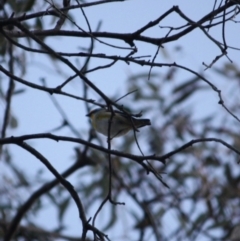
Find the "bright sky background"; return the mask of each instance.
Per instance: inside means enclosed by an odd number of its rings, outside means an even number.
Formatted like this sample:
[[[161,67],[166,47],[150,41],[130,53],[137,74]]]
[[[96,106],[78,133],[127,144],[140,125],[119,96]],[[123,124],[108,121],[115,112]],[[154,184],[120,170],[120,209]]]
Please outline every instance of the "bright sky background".
[[[127,33],[134,31],[145,25],[150,21],[154,20],[174,5],[179,5],[180,9],[190,18],[197,21],[213,8],[214,1],[177,1],[170,0],[166,1],[154,0],[131,0],[124,2],[105,4],[84,9],[94,32],[100,19],[103,22],[99,31]],[[61,121],[60,115],[52,103],[48,94],[37,90],[32,90],[18,83],[17,88],[24,88],[27,92],[13,99],[13,114],[18,118],[19,128],[9,131],[6,136],[48,132],[60,125]],[[176,62],[196,71],[203,70],[202,61],[209,64],[221,52],[200,30],[196,30],[179,40],[175,42],[164,45],[165,50],[158,55],[156,62]],[[109,97],[116,99],[126,93],[124,86],[130,74],[148,71],[148,68],[120,62],[112,67],[91,73],[87,77]],[[26,64],[29,70],[25,79],[41,84],[40,78],[44,78],[49,87],[56,87],[74,73],[68,67],[57,62],[56,64],[59,68],[59,73],[54,72],[55,67],[52,62],[42,55],[35,55],[29,54]],[[57,143],[49,140],[33,140],[28,142],[42,152],[60,173],[66,169],[74,160],[72,149],[75,145],[64,142]],[[85,138],[89,127],[84,103],[67,97],[55,96],[71,122],[79,132],[82,138]],[[19,167],[28,171],[30,177],[34,180],[35,172],[41,167],[44,171],[44,179],[51,180],[52,176],[41,163],[25,151],[15,146],[11,146],[14,160],[18,160]],[[54,37],[49,37],[46,42],[56,51],[67,52],[75,52],[84,51],[80,48],[84,43],[87,48],[90,43],[89,39]],[[218,98],[216,92],[211,91],[197,103],[198,113],[202,114],[217,110],[226,113],[218,104]],[[77,215],[75,203],[68,214],[67,234],[79,235],[80,222]],[[227,44],[234,46],[239,46],[240,34],[236,34],[236,24],[232,23],[227,25]],[[65,87],[65,91],[77,95],[82,96],[82,83],[80,79],[76,79]],[[144,49],[141,42],[134,42],[140,51],[135,56],[146,55],[155,56],[156,46],[144,44]],[[39,225],[50,227],[50,220],[55,218],[55,210],[46,209],[39,219]],[[179,26],[184,23],[175,13],[162,22],[160,26]],[[123,52],[97,43],[94,52],[115,55]],[[221,89],[223,96],[228,87],[222,85],[223,81],[219,76],[213,75],[207,71],[206,76]],[[76,9],[70,13],[74,16],[74,21],[88,32],[85,21],[80,10]],[[156,27],[142,34],[155,37],[164,37],[168,30]],[[229,56],[235,63],[239,62],[239,52],[228,50]],[[90,62],[90,68],[108,63],[100,58]],[[124,47],[128,47],[124,42],[114,41],[107,39],[101,39],[109,43]],[[193,76],[190,73],[181,70],[180,82]],[[56,134],[68,136],[73,134],[66,128]],[[42,18],[46,29],[51,21],[51,17]],[[130,209],[130,204],[124,207],[118,206],[119,212],[125,214],[124,209]],[[214,34],[221,42],[221,32],[219,28]],[[99,101],[98,95],[91,90],[91,98]],[[153,70],[160,73],[167,71],[164,67]],[[79,171],[67,180],[73,181],[78,176]],[[61,28],[67,30],[73,26],[69,23]],[[108,233],[109,237],[114,239],[117,233],[113,231],[113,233]],[[177,52],[173,49],[179,46],[183,47],[181,51]],[[79,59],[77,64],[80,68],[84,61]],[[228,60],[224,56],[217,65]],[[167,224],[165,229],[166,233],[171,227]],[[5,171],[1,167],[0,161],[0,172]],[[104,217],[100,213],[99,220]],[[46,226],[46,218],[48,221]],[[205,239],[197,239],[203,241]]]

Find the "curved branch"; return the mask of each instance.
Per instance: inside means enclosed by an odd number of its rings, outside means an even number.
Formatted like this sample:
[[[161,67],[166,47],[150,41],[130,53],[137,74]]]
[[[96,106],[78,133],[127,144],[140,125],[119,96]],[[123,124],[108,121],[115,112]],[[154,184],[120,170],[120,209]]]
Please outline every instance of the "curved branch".
[[[68,191],[74,200],[77,206],[79,212],[79,216],[82,222],[83,231],[84,229],[85,231],[85,226],[87,222],[87,221],[82,203],[76,191],[75,191],[73,186],[66,180],[65,180],[63,176],[57,172],[57,171],[51,164],[42,154],[32,147],[26,143],[22,141],[15,143],[16,144],[24,149],[30,153],[43,163],[47,168],[56,178]],[[20,217],[20,219],[14,219],[6,233],[4,240],[6,241],[10,241],[15,232],[18,225],[21,219],[21,218],[26,211],[22,206],[21,212],[18,212],[18,217]],[[85,237],[84,235],[83,239],[83,241]],[[29,209],[29,206],[26,207]]]
[[[240,155],[240,151],[234,148],[233,146],[222,140],[217,138],[203,138],[192,140],[173,151],[161,156],[156,156],[154,153],[153,155],[141,156],[131,154],[109,149],[78,138],[76,138],[61,136],[54,135],[50,133],[40,133],[38,134],[26,135],[15,137],[11,136],[13,137],[4,138],[0,139],[0,145],[13,144],[20,144],[24,141],[34,139],[43,139],[45,138],[57,141],[64,141],[82,144],[94,149],[101,151],[105,153],[114,155],[127,158],[132,160],[140,164],[145,160],[153,160],[162,162],[164,165],[166,159],[182,151],[183,150],[188,148],[194,144],[202,142],[216,142],[220,143],[237,154],[238,155]]]

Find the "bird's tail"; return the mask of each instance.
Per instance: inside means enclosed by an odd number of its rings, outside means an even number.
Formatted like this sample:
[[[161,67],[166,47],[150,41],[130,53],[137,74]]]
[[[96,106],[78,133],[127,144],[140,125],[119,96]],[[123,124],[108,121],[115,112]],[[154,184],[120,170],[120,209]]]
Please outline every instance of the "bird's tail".
[[[147,125],[151,125],[150,119],[134,119],[133,122],[136,128],[140,128],[146,126]]]

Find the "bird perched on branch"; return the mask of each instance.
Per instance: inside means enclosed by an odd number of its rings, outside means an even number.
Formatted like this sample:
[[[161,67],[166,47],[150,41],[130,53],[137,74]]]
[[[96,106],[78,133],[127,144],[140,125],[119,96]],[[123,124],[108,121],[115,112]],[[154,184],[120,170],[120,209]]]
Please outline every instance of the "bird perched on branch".
[[[136,131],[139,131],[136,129],[143,127],[147,125],[151,125],[151,123],[149,119],[138,119],[119,111],[114,110],[112,111],[105,109],[101,108],[103,109],[96,109],[92,110],[89,114],[85,115],[91,118],[92,124],[95,130],[108,137],[109,129],[110,126],[110,139],[121,136],[125,134],[130,130],[132,129]]]

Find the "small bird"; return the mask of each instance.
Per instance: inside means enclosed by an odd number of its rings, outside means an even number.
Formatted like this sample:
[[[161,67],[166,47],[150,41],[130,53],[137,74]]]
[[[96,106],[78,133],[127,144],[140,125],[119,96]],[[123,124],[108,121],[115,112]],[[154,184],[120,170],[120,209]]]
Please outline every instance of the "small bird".
[[[111,111],[101,108],[103,109],[95,109],[93,110],[88,114],[86,116],[90,117],[92,121],[92,124],[95,130],[106,136],[108,136],[109,122],[109,120],[111,120],[110,133],[110,139],[121,136],[127,133],[129,130],[134,129],[136,130],[147,125],[151,125],[151,123],[149,119],[138,119],[119,111],[114,110],[114,115]]]

